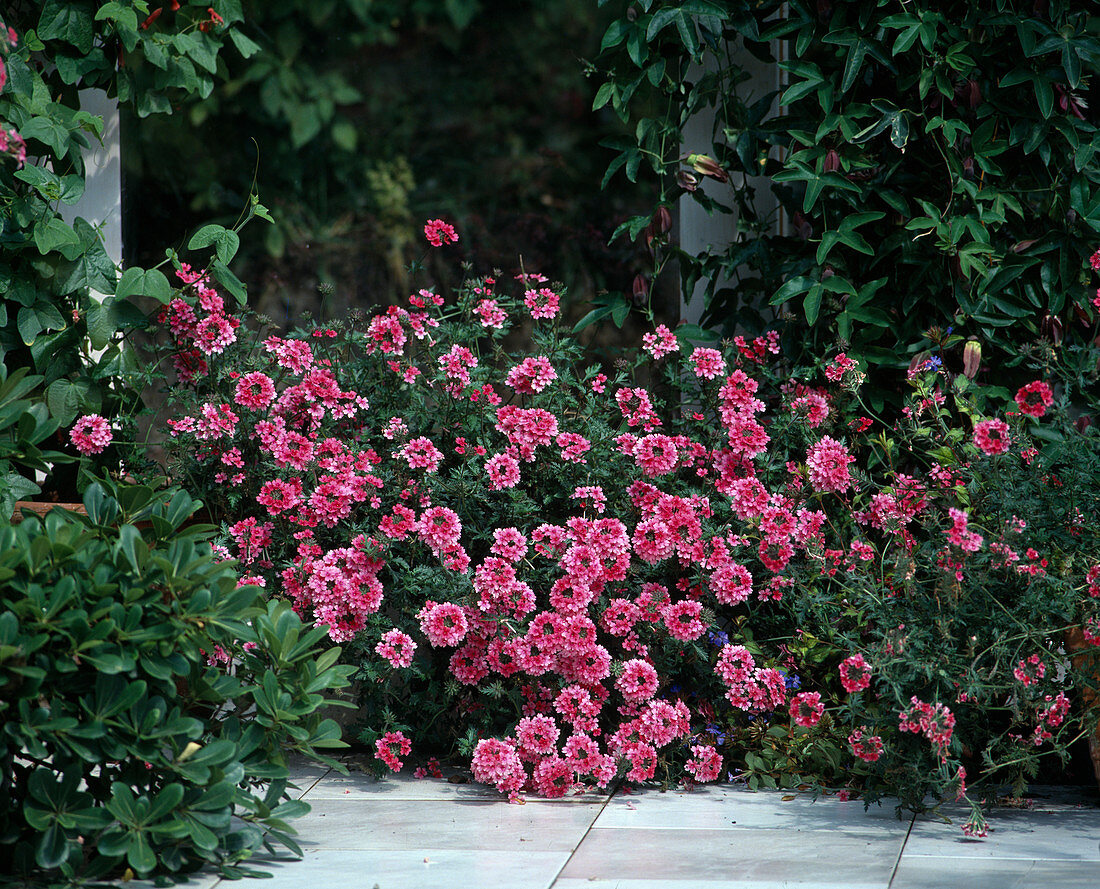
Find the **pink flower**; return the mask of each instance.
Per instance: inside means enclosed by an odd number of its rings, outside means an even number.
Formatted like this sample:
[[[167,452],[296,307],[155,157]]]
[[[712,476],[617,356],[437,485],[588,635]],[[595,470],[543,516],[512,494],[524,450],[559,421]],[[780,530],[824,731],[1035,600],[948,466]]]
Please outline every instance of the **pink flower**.
[[[628,703],[640,703],[650,699],[657,693],[659,679],[657,672],[651,664],[641,659],[633,659],[625,662],[622,667],[622,671],[616,680],[615,685]]]
[[[449,647],[458,645],[466,636],[468,625],[465,614],[460,606],[453,603],[437,603],[429,600],[418,614],[422,629],[432,647]]]
[[[884,747],[881,737],[874,735],[865,737],[863,728],[852,732],[848,738],[848,742],[854,755],[867,762],[876,762],[882,754]]]
[[[389,732],[376,741],[376,750],[375,757],[387,765],[394,773],[402,769],[403,761],[398,757],[408,755],[411,751],[411,742],[402,732]]]
[[[650,434],[639,439],[634,449],[634,457],[637,464],[649,477],[653,477],[671,472],[676,467],[679,456],[675,440],[670,436],[659,434]]]
[[[984,453],[988,455],[996,455],[1006,453],[1010,447],[1011,439],[1007,423],[999,419],[989,419],[975,422],[973,440],[975,445]]]
[[[252,372],[239,378],[236,385],[234,399],[237,404],[257,411],[265,409],[275,398],[275,387],[273,381],[265,374],[261,372]]]
[[[840,382],[843,378],[845,373],[856,368],[856,363],[847,357],[845,353],[839,353],[830,364],[826,366],[824,371],[826,378],[833,382]]]
[[[560,311],[560,296],[548,288],[541,288],[537,290],[531,289],[525,291],[524,302],[534,319],[553,319]]]
[[[824,706],[821,702],[820,692],[804,692],[796,695],[790,702],[789,711],[792,721],[801,726],[812,727],[819,722],[824,712]]]
[[[414,653],[417,645],[409,635],[397,629],[392,629],[383,635],[375,650],[381,656],[390,662],[394,668],[404,668],[411,665]]]
[[[852,480],[849,474],[848,465],[856,460],[843,444],[827,436],[808,448],[807,453],[807,465],[810,483],[815,491],[843,493],[852,487]]]
[[[421,469],[430,474],[436,472],[444,456],[427,437],[419,437],[409,441],[398,452],[406,461],[411,469]]]
[[[511,369],[506,378],[506,383],[518,393],[525,394],[536,394],[542,391],[556,379],[557,374],[546,356],[526,357],[522,362]]]
[[[557,741],[560,735],[560,730],[554,719],[547,715],[539,714],[522,718],[517,725],[516,734],[521,750],[526,754],[531,754],[539,756],[550,756],[555,754]]]
[[[459,238],[453,226],[440,219],[428,220],[424,227],[424,234],[428,241],[432,246],[439,247],[445,244],[456,242]]]
[[[471,762],[474,779],[479,782],[494,785],[503,792],[518,792],[526,782],[526,774],[516,749],[511,744],[498,739],[488,738],[478,741]]]
[[[520,482],[520,469],[518,461],[508,453],[504,452],[493,455],[486,463],[485,469],[490,481],[490,487],[494,490],[501,490],[514,487]]]
[[[871,668],[862,655],[858,653],[847,658],[841,662],[839,669],[842,684],[847,692],[854,693],[869,687],[870,683]]]
[[[700,347],[695,349],[689,359],[694,367],[694,372],[697,377],[708,379],[713,379],[725,372],[726,364],[721,352],[711,348]]]
[[[702,607],[701,603],[693,600],[684,600],[678,603],[665,605],[661,610],[661,616],[670,636],[681,641],[691,641],[702,635],[706,628],[701,619]]]
[[[1019,389],[1014,397],[1021,413],[1037,418],[1042,417],[1053,401],[1053,394],[1049,385],[1042,381],[1037,380],[1029,383]]]
[[[1038,654],[1034,654],[1024,660],[1020,660],[1013,672],[1015,678],[1019,681],[1026,687],[1036,683],[1045,676],[1045,665]]]
[[[933,704],[923,702],[914,696],[911,700],[911,707],[899,713],[899,731],[925,735],[942,758],[946,760],[946,752],[952,736],[955,718],[950,709],[941,703]]]
[[[75,448],[83,455],[88,456],[101,453],[112,442],[113,434],[108,422],[104,417],[96,414],[82,416],[77,420],[70,433],[70,439]]]
[[[717,780],[720,776],[723,761],[721,756],[714,747],[707,745],[692,745],[690,749],[692,756],[685,764],[684,769],[692,774],[698,783],[705,783]]]
[[[503,329],[504,325],[507,320],[508,316],[506,311],[499,307],[497,300],[493,299],[481,299],[474,309],[475,313],[479,316],[482,326],[486,328]]]
[[[664,325],[658,325],[653,333],[647,333],[643,335],[643,348],[652,355],[654,360],[658,360],[665,355],[673,353],[679,350],[679,342],[670,329]]]

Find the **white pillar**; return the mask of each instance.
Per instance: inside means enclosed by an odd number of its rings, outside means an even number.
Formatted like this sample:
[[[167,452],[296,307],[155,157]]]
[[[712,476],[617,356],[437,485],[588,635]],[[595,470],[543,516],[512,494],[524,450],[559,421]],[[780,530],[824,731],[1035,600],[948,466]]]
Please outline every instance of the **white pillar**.
[[[81,110],[103,118],[104,124],[102,143],[89,135],[90,146],[82,151],[86,175],[84,195],[73,205],[60,204],[58,213],[69,225],[78,217],[82,217],[99,230],[107,254],[116,265],[121,265],[122,257],[121,145],[120,132],[120,118],[117,100],[109,98],[104,90],[86,89],[79,92]]]
[[[679,199],[678,212],[679,222],[678,235],[680,247],[692,256],[705,252],[723,252],[734,242],[745,235],[739,232],[736,207],[733,214],[708,214],[686,191]],[[786,220],[765,176],[730,175],[730,184],[699,175],[700,189],[720,202],[729,203],[731,189],[744,187],[746,177],[756,193],[755,205],[761,214],[774,214],[776,234],[786,230]],[[738,84],[737,89],[747,104],[751,104],[773,90],[783,91],[787,74],[775,64],[764,63],[740,46],[733,59],[751,75],[748,79]],[[712,135],[715,122],[714,112],[709,109],[692,118],[683,129],[682,156],[691,153],[712,154]],[[681,320],[697,325],[703,313],[703,293],[707,282],[698,281],[691,295],[681,293]],[[772,54],[778,60],[785,58],[786,44],[781,41],[772,41]],[[772,114],[783,113],[775,103]],[[708,65],[714,65],[714,56],[707,56]],[[720,280],[715,287],[720,288],[729,282]],[[713,138],[722,139],[722,133]]]

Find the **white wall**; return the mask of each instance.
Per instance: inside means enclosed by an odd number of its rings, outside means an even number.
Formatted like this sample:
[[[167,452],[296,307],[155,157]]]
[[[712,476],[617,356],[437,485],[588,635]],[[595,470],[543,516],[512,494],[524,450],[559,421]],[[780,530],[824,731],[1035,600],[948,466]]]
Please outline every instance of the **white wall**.
[[[119,266],[122,260],[121,146],[118,103],[102,90],[90,89],[79,92],[81,109],[104,119],[104,128],[102,145],[89,135],[90,147],[83,151],[86,173],[86,185],[84,195],[75,205],[60,204],[59,214],[70,224],[80,216],[99,229],[108,256]]]

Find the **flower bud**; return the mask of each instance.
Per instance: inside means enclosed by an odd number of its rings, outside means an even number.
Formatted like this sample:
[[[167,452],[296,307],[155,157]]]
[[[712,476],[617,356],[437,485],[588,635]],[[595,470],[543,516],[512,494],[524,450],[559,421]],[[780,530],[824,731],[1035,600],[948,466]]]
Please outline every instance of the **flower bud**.
[[[634,277],[632,288],[633,301],[636,306],[641,306],[646,300],[649,290],[649,285],[646,276],[639,274]]]
[[[699,182],[698,178],[692,174],[686,171],[680,171],[676,173],[677,185],[689,192],[693,192],[697,189]]]
[[[1059,346],[1063,338],[1063,325],[1060,318],[1048,314],[1042,319],[1041,326],[1041,333],[1043,337],[1049,340],[1055,346]]]
[[[830,149],[825,156],[823,164],[823,172],[834,172],[839,169],[840,165],[839,155],[835,149]]]
[[[707,155],[697,154],[690,154],[687,158],[687,162],[692,165],[693,169],[700,174],[714,178],[722,182],[728,182],[728,175],[716,160]]]
[[[974,379],[980,367],[982,350],[980,341],[971,339],[966,342],[963,352],[963,373],[966,378],[972,380]]]
[[[664,206],[660,206],[654,214],[652,225],[657,233],[664,234],[670,230],[672,225],[672,218],[669,209]]]

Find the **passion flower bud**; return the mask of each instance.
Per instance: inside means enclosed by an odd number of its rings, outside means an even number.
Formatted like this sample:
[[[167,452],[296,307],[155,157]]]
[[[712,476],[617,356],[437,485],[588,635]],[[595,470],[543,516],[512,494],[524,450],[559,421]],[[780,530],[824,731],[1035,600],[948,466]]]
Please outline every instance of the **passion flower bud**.
[[[692,154],[687,157],[687,161],[693,168],[697,172],[705,176],[708,176],[722,182],[728,182],[728,176],[722,167],[718,164],[716,160],[706,155],[698,154]]]
[[[1043,337],[1049,340],[1055,346],[1059,346],[1063,338],[1063,325],[1060,318],[1048,314],[1042,319],[1041,326],[1041,333]]]
[[[672,223],[672,219],[671,214],[667,207],[660,206],[655,213],[652,224],[656,232],[660,234],[665,234],[671,229]]]
[[[634,277],[632,288],[633,301],[637,307],[645,303],[649,290],[649,285],[646,276],[639,274]]]
[[[830,149],[826,155],[823,164],[823,172],[834,172],[840,168],[840,160],[839,155],[835,149]]]
[[[693,192],[697,189],[699,182],[698,178],[691,173],[684,171],[678,171],[676,175],[677,183],[679,186],[689,192]]]
[[[981,88],[975,79],[969,79],[966,85],[966,93],[967,101],[971,109],[975,109],[980,103],[982,98]]]
[[[964,346],[963,355],[963,373],[966,378],[972,380],[974,379],[980,367],[982,350],[981,343],[975,340],[968,340]]]

